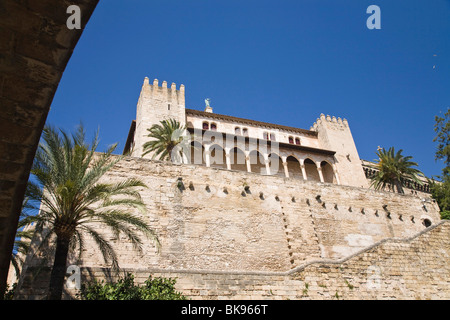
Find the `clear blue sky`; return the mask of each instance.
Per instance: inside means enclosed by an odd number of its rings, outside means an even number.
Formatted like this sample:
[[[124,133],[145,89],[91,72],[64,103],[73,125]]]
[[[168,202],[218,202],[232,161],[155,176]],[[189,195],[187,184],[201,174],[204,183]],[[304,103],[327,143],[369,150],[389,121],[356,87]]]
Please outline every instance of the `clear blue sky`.
[[[377,146],[402,148],[405,155],[411,155],[426,175],[441,174],[442,163],[435,163],[434,116],[450,107],[450,0],[370,0],[279,0],[226,0],[163,1],[149,0],[101,0],[90,20],[68,64],[52,104],[47,122],[72,131],[81,120],[91,134],[99,127],[103,150],[107,144],[119,142],[118,152],[122,151],[131,122],[135,117],[137,100],[144,77],[186,85],[186,108],[204,110],[204,98],[209,97],[215,113],[223,114],[308,129],[321,113],[348,119],[361,159],[374,160]],[[381,8],[381,30],[368,30],[366,8],[373,3]]]

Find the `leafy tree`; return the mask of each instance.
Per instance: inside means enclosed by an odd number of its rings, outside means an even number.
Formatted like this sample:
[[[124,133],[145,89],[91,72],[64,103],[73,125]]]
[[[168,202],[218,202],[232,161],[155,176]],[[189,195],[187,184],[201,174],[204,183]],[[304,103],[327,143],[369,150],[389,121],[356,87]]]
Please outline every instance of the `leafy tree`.
[[[27,228],[29,224],[28,218],[30,214],[30,209],[32,209],[32,206],[30,206],[28,197],[25,197],[22,205],[22,209],[19,220],[15,239],[11,259],[11,264],[15,271],[16,277],[19,278],[21,271],[21,267],[24,263],[24,259],[29,251],[31,240],[33,236],[34,232],[32,229]],[[5,292],[3,295],[3,300],[12,300],[17,283],[14,283],[9,289],[8,285]]]
[[[61,299],[68,254],[72,250],[79,249],[80,255],[85,246],[85,235],[90,236],[98,246],[106,263],[111,263],[113,268],[118,269],[118,259],[112,246],[104,236],[98,232],[96,225],[102,224],[109,228],[115,235],[124,234],[131,242],[136,250],[141,250],[141,233],[155,240],[157,245],[160,245],[154,232],[143,219],[129,211],[136,208],[143,212],[145,206],[137,189],[146,187],[144,183],[137,179],[130,178],[116,183],[103,183],[98,181],[123,157],[112,155],[117,145],[110,146],[105,153],[97,153],[98,141],[98,132],[90,145],[85,142],[85,133],[81,124],[77,131],[70,136],[62,130],[58,131],[48,126],[44,129],[42,139],[37,151],[31,171],[35,181],[30,180],[27,192],[28,198],[41,203],[40,214],[26,218],[30,222],[36,222],[35,230],[44,237],[44,242],[49,243],[50,238],[56,236],[56,247],[50,281],[48,299]],[[42,232],[48,229],[48,233]]]
[[[436,200],[441,210],[441,219],[450,219],[450,109],[449,107],[443,117],[436,116],[434,130],[437,134],[433,141],[438,143],[435,159],[444,161],[445,166],[442,171],[442,176],[436,177],[442,181],[438,182],[431,180],[430,184],[433,198]]]
[[[446,176],[450,175],[450,109],[449,107],[443,117],[435,116],[435,122],[434,131],[438,134],[433,140],[434,142],[438,142],[438,145],[436,153],[436,160],[443,160],[446,167],[443,170],[443,175]]]
[[[20,216],[17,230],[16,234],[16,238],[14,242],[13,253],[11,259],[11,264],[15,271],[17,278],[20,275],[21,267],[28,252],[33,235],[34,231],[26,227],[31,223],[29,218],[32,207],[29,203],[28,197],[25,197],[22,206],[22,210]]]
[[[423,175],[419,170],[413,167],[417,166],[417,162],[411,162],[412,156],[402,156],[402,150],[395,152],[394,147],[390,147],[388,151],[383,148],[379,148],[376,153],[379,158],[375,165],[376,173],[371,177],[372,183],[370,184],[376,188],[374,189],[383,189],[388,185],[395,186],[398,193],[404,193],[403,187],[405,179],[410,179],[421,185],[422,183],[418,178],[418,176]]]
[[[447,179],[441,183],[439,182],[433,181],[430,183],[432,196],[438,204],[441,211],[441,219],[445,219],[450,220],[450,179]]]
[[[146,136],[154,139],[147,142],[143,145],[143,156],[154,151],[153,158],[159,156],[159,160],[163,160],[175,162],[180,160],[181,154],[175,149],[184,139],[185,126],[176,120],[174,119],[160,121],[160,124],[155,124],[149,129],[146,130],[150,133]]]
[[[124,277],[115,282],[106,283],[103,281],[100,282],[95,280],[86,284],[83,284],[79,295],[84,300],[184,300],[187,298],[180,293],[176,291],[174,287],[176,280],[171,278],[166,278],[158,277],[153,279],[150,275],[142,287],[134,284],[134,276],[129,273]]]

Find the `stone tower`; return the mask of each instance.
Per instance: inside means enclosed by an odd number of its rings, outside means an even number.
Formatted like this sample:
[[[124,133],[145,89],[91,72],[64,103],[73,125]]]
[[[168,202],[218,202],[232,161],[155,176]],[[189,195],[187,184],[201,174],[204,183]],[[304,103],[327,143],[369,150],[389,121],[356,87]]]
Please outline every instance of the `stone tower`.
[[[368,184],[362,166],[347,120],[339,118],[327,116],[321,114],[311,129],[318,132],[318,136],[319,142],[322,148],[326,148],[336,152],[335,156],[336,166],[341,184],[367,188]]]
[[[143,144],[148,141],[148,130],[153,124],[158,124],[163,120],[172,118],[178,120],[183,126],[185,123],[185,88],[182,83],[178,91],[176,88],[176,84],[172,83],[169,89],[167,86],[167,82],[163,81],[160,88],[156,78],[151,85],[147,77],[145,77],[137,105],[136,124],[132,156],[141,157],[143,152]],[[151,158],[152,154],[147,154],[144,158]]]

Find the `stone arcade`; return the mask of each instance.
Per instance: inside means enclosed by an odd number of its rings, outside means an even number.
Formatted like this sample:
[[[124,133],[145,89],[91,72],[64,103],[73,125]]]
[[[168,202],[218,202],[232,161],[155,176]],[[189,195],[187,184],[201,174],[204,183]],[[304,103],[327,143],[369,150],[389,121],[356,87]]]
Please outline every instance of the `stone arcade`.
[[[438,205],[430,198],[427,187],[416,188],[412,183],[405,195],[369,189],[368,177],[374,172],[371,164],[360,160],[347,120],[321,115],[309,130],[278,125],[213,113],[209,105],[204,112],[185,108],[185,86],[168,85],[165,80],[160,87],[156,79],[152,84],[145,78],[137,105],[136,120],[132,122],[124,153],[132,153],[105,176],[105,181],[117,181],[126,177],[139,177],[150,187],[141,191],[148,210],[144,216],[157,233],[162,244],[159,254],[151,242],[145,243],[143,256],[136,254],[125,240],[112,238],[122,268],[134,273],[137,281],[145,281],[149,274],[156,276],[177,277],[177,289],[192,299],[343,299],[449,299],[450,257],[450,223],[440,221]],[[185,124],[194,137],[187,147],[193,152],[185,154],[180,164],[151,160],[151,155],[142,158],[142,146],[146,142],[147,128],[167,118],[173,118]],[[32,277],[33,271],[39,264],[39,258],[29,255],[19,285],[18,297],[36,299],[44,297],[47,284],[44,276]],[[89,250],[83,253],[81,260],[72,259],[68,262],[81,267],[82,279],[113,277],[95,246],[86,245]],[[76,293],[71,289],[66,292],[67,297]]]

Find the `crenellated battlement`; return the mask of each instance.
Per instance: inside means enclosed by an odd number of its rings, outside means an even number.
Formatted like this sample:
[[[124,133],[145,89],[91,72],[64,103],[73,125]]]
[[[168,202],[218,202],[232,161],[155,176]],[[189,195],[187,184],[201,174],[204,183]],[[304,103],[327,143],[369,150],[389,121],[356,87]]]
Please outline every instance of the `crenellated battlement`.
[[[310,128],[310,130],[317,131],[319,125],[327,123],[332,123],[348,127],[348,121],[344,118],[342,119],[339,117],[336,118],[335,116],[326,115],[326,116],[322,113],[319,118],[316,119],[316,120]]]
[[[159,124],[162,120],[171,119],[175,119],[184,125],[185,119],[185,87],[182,83],[177,90],[177,86],[174,82],[168,87],[168,81],[162,81],[161,86],[159,80],[155,79],[151,83],[148,77],[145,77],[137,105],[136,120],[136,126],[133,145],[133,156],[141,156],[143,152],[142,147],[147,140],[148,130],[153,124]]]
[[[324,148],[335,151],[336,166],[343,184],[361,187],[368,187],[366,179],[361,165],[359,159],[360,159],[355,145],[347,119],[328,115],[322,113],[316,120],[310,130],[317,132],[319,142],[322,148]]]
[[[146,85],[150,86],[153,91],[155,93],[161,90],[168,90],[184,92],[185,91],[185,87],[184,84],[181,84],[179,88],[179,90],[177,90],[176,85],[173,81],[169,89],[169,86],[168,88],[167,81],[164,80],[161,85],[160,87],[159,85],[159,81],[158,79],[154,79],[152,83],[153,84],[150,84],[148,76],[144,78],[144,84],[142,85],[146,86]]]

